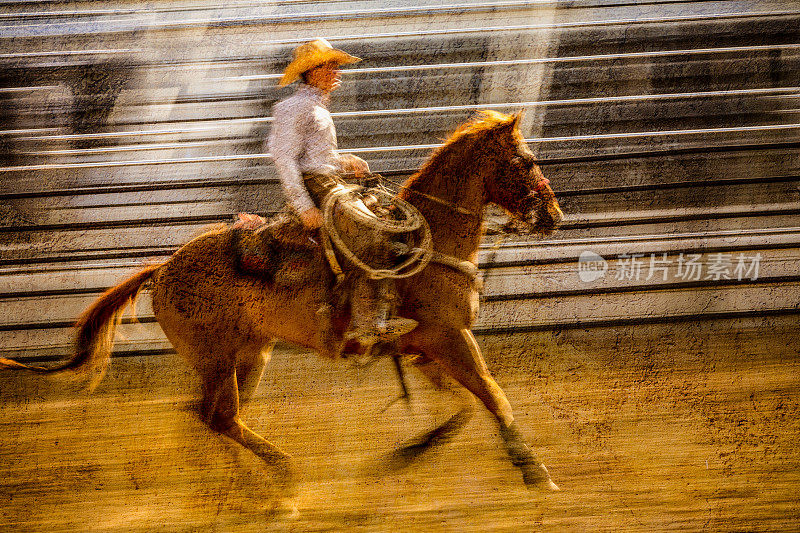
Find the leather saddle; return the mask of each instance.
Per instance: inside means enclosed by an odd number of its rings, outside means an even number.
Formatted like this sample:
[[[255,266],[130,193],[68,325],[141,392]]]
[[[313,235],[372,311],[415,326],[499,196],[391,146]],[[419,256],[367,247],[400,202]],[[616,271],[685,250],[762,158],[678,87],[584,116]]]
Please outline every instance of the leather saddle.
[[[334,273],[323,249],[321,231],[306,229],[296,214],[287,208],[254,230],[239,228],[234,229],[234,252],[239,270],[244,273],[258,276],[282,285],[320,280]],[[361,210],[351,208],[355,204],[345,202],[335,207],[333,224],[344,248],[371,268],[386,269],[400,263],[411,248],[412,234],[383,231],[369,220],[382,220],[392,224],[397,214],[392,205],[384,206],[366,189],[366,194],[357,193],[356,199],[363,201]],[[336,248],[337,261],[344,259],[342,266],[346,272],[359,268],[340,256],[341,249]],[[363,209],[371,211],[365,224]]]
[[[234,228],[233,245],[237,268],[243,273],[256,276],[281,285],[290,285],[298,283],[306,283],[321,280],[328,270],[321,264],[325,261],[319,243],[319,232],[307,230],[293,214],[284,212],[276,215],[265,224],[254,230]]]

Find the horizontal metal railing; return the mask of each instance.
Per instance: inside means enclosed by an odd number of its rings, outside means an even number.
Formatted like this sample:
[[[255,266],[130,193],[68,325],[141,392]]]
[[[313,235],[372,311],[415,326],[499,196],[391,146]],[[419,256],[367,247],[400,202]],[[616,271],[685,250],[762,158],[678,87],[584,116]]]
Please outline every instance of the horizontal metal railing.
[[[264,2],[240,1],[234,1],[222,4],[202,3],[196,5],[166,6],[151,5],[146,8],[138,7],[133,8],[73,9],[46,11],[13,12],[0,15],[0,20],[17,18],[58,16],[105,15],[128,15],[162,13],[188,13],[196,11],[210,11],[214,12],[224,9],[239,9],[264,7]],[[364,3],[363,0],[281,0],[269,3],[271,7],[280,7],[310,4],[317,6],[324,4],[340,5],[350,3]],[[555,6],[561,9],[570,9],[583,8],[597,5],[594,0],[577,0],[564,5],[554,0],[541,0],[533,4],[539,6]],[[61,3],[61,0],[1,0],[0,6],[27,6],[48,5],[54,3]],[[605,1],[601,7],[614,7],[639,6],[642,2],[635,0],[618,0],[614,2]],[[713,3],[719,0],[660,0],[659,4],[664,5],[694,3],[692,4]],[[461,2],[462,5],[476,5],[491,6],[497,2],[486,2],[482,0],[476,0],[471,2]],[[417,2],[417,7],[425,6],[425,2]],[[429,6],[436,7],[436,3]]]
[[[49,35],[65,35],[79,33],[85,27],[85,32],[93,35],[123,33],[144,30],[185,30],[199,28],[230,28],[234,27],[318,23],[329,21],[351,21],[382,18],[397,19],[406,19],[410,17],[419,17],[467,15],[480,15],[537,8],[545,4],[554,5],[550,0],[508,0],[479,4],[428,5],[387,8],[365,8],[348,11],[320,11],[304,13],[291,13],[230,17],[221,17],[215,16],[203,18],[176,20],[159,19],[161,20],[114,19],[105,21],[103,25],[99,25],[97,21],[72,21],[50,24],[21,24],[7,27],[5,32],[0,33],[0,37],[20,37],[45,32]]]
[[[275,186],[278,182],[277,177],[261,178],[238,177],[232,178],[180,179],[170,180],[151,180],[139,182],[117,183],[98,183],[93,185],[68,188],[54,188],[9,192],[0,192],[0,203],[23,199],[89,196],[105,194],[120,194],[142,192],[214,188],[257,187],[270,185]],[[699,181],[678,180],[679,181],[632,185],[611,185],[603,187],[557,188],[559,198],[615,193],[699,187],[722,187],[799,181],[800,176],[793,174],[782,174],[774,176],[749,176],[745,178],[710,178]],[[400,180],[413,174],[414,169],[387,171],[383,175],[387,181],[386,186],[391,189],[401,186]]]
[[[646,17],[577,21],[556,22],[525,25],[490,26],[483,28],[453,28],[418,31],[334,36],[328,38],[331,42],[364,41],[375,39],[390,39],[408,37],[428,37],[493,32],[527,32],[539,30],[555,30],[584,29],[596,27],[637,26],[655,24],[669,24],[693,22],[709,22],[746,20],[756,18],[776,18],[797,16],[800,12],[792,10],[782,10],[780,11],[758,11],[727,13],[723,12],[710,14],[690,15],[675,15],[656,17]],[[263,41],[262,43],[278,45],[297,44],[304,42],[304,38]]]
[[[0,39],[31,35],[49,29],[49,35],[65,35],[80,33],[79,28],[86,28],[86,32],[94,35],[122,33],[144,30],[186,30],[198,28],[226,28],[294,24],[312,24],[330,21],[355,21],[373,18],[401,19],[418,16],[435,16],[476,15],[543,8],[558,9],[581,8],[580,3],[563,4],[549,0],[539,1],[518,0],[483,4],[460,4],[395,8],[361,9],[349,11],[341,11],[279,14],[264,16],[214,17],[176,21],[164,20],[142,22],[134,20],[128,21],[106,21],[106,26],[98,25],[97,21],[82,21],[52,25],[62,27],[61,31],[55,31],[46,24],[33,24],[8,26],[12,31],[0,33]],[[759,11],[730,13],[722,12],[704,15],[675,15],[660,18],[665,22],[692,21],[727,18],[744,18],[756,16],[778,16],[797,13],[790,10],[764,12]],[[582,28],[598,23],[594,21],[586,22],[576,21],[523,26],[528,29],[569,28]],[[659,20],[654,17],[642,19],[610,19],[604,24],[633,25]],[[633,0],[606,4],[602,7],[621,7],[641,4]],[[508,26],[513,31],[518,31],[522,26]],[[291,43],[295,40],[285,40],[273,42]],[[666,4],[678,2],[659,2]]]
[[[514,267],[539,266],[577,262],[582,251],[586,249],[604,250],[621,249],[642,253],[647,256],[668,250],[672,242],[681,243],[679,251],[686,253],[702,253],[735,252],[753,250],[796,248],[800,247],[800,226],[745,229],[659,234],[625,235],[577,238],[540,239],[534,240],[526,239],[504,242],[496,237],[487,237],[481,247],[478,266],[483,270]],[[123,267],[138,268],[143,264],[138,258],[167,258],[177,250],[178,246],[148,246],[135,248],[121,247],[113,250],[98,250],[87,253],[68,252],[16,260],[0,260],[0,282],[4,276],[53,272],[73,272]],[[10,297],[17,292],[7,288],[0,292]],[[739,240],[747,240],[742,245]]]
[[[799,16],[800,11],[785,10],[781,11],[748,12],[734,13],[716,13],[708,15],[689,15],[662,17],[646,17],[631,19],[620,19],[565,22],[468,28],[455,28],[402,32],[331,36],[325,37],[332,42],[346,42],[350,41],[363,42],[375,39],[427,38],[458,35],[502,33],[520,33],[547,30],[583,29],[593,27],[634,26],[698,22],[714,22],[744,20],[759,18],[770,19]],[[146,48],[126,49],[62,50],[22,52],[10,52],[0,54],[0,60],[30,60],[40,58],[65,58],[87,56],[134,56],[145,53]],[[263,62],[264,58],[260,56],[226,56],[200,59],[144,61],[137,66],[166,67],[185,66],[214,63],[251,62]],[[267,47],[294,45],[307,41],[308,37],[287,39],[260,41],[256,43]]]
[[[793,51],[800,50],[800,43],[774,45],[758,45],[712,48],[649,51],[641,52],[628,52],[582,56],[536,58],[456,63],[444,63],[361,68],[355,67],[344,70],[343,74],[350,76],[355,75],[415,71],[441,70],[498,67],[512,67],[541,64],[591,62],[598,61],[614,61],[624,59],[648,59],[666,57],[679,57],[683,60],[686,56],[724,54],[739,54],[745,52],[772,51]],[[281,74],[255,75],[234,76],[214,79],[209,79],[210,82],[240,80],[247,81],[280,79]]]
[[[800,87],[771,87],[763,88],[652,94],[625,95],[549,100],[420,107],[332,112],[333,118],[378,117],[390,117],[440,113],[466,113],[485,109],[515,111],[559,106],[568,107],[609,104],[614,105],[649,102],[658,103],[679,100],[750,97],[784,97],[800,95]],[[11,136],[22,141],[53,141],[119,139],[130,137],[177,135],[215,131],[235,124],[251,126],[272,123],[272,117],[212,118],[202,120],[202,124],[170,129],[147,129],[74,134],[45,134],[55,128],[19,130],[0,130],[0,136]],[[147,102],[155,106],[159,102]],[[151,124],[159,123],[151,120]]]
[[[54,163],[0,167],[0,173],[23,172],[91,168],[145,166],[217,162],[268,160],[272,158],[269,153],[257,153],[253,154],[241,154],[143,160],[137,160]],[[678,137],[690,135],[708,135],[732,133],[773,132],[777,131],[788,132],[800,130],[800,124],[779,124],[718,128],[708,128],[681,130],[597,134],[560,137],[525,139],[528,144],[541,144],[551,142],[561,142],[617,139],[621,140],[648,137],[652,138],[665,137]],[[417,145],[381,146],[350,148],[347,151],[355,154],[365,154],[379,152],[429,151],[438,148],[441,144],[421,144]],[[136,151],[133,149],[128,150],[123,147],[107,149],[111,151]]]
[[[601,215],[590,217],[571,216],[567,215],[560,226],[560,230],[612,227],[703,220],[718,220],[734,218],[750,218],[800,215],[800,202],[785,202],[777,204],[755,205],[735,205],[722,208],[686,208],[678,210],[658,210],[619,215]],[[35,232],[48,232],[71,231],[83,232],[96,230],[143,227],[200,225],[234,220],[236,212],[230,211],[199,215],[178,215],[158,217],[99,220],[84,222],[40,223],[12,226],[0,226],[0,234],[15,234]],[[268,215],[273,213],[262,213]]]
[[[66,17],[71,18],[77,17],[135,15],[145,15],[175,13],[187,14],[192,12],[215,11],[227,9],[264,8],[264,2],[228,2],[224,4],[208,4],[176,6],[169,7],[154,5],[148,7],[92,9],[69,9],[46,11],[37,11],[0,13],[0,21],[5,20],[36,18]],[[313,4],[344,4],[350,2],[357,2],[362,0],[282,0],[271,4],[278,6]],[[29,5],[47,5],[61,0],[5,0],[0,2],[0,6]]]

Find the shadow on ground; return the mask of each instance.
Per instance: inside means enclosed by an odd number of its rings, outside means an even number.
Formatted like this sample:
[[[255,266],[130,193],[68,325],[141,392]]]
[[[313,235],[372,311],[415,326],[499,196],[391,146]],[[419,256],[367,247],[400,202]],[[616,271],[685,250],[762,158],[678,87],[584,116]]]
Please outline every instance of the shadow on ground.
[[[0,375],[0,530],[7,531],[355,531],[522,531],[797,530],[800,526],[800,452],[796,444],[800,433],[797,329],[790,320],[754,327],[745,323],[683,324],[482,338],[489,365],[512,401],[520,425],[564,492],[546,495],[528,492],[504,456],[494,424],[481,412],[451,441],[401,470],[379,467],[397,445],[452,415],[445,401],[412,374],[412,408],[397,403],[381,414],[381,410],[399,391],[389,362],[362,371],[286,348],[277,352],[255,399],[242,411],[247,423],[294,456],[301,474],[298,519],[288,524],[270,514],[276,495],[269,476],[255,458],[228,440],[209,433],[194,416],[195,380],[176,356],[114,360],[108,376],[93,396],[9,374]]]

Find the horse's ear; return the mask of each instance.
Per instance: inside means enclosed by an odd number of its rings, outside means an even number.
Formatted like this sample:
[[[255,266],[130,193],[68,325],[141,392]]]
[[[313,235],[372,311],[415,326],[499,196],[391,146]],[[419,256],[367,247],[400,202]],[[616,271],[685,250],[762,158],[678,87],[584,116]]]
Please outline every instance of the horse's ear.
[[[507,137],[515,134],[512,132],[518,131],[522,116],[522,112],[511,115],[506,115],[499,123],[495,129],[496,135],[503,138]]]
[[[515,129],[521,125],[522,120],[524,116],[524,109],[520,109],[518,112],[513,115],[512,121],[512,125]]]
[[[507,120],[503,121],[502,126],[503,131],[512,131],[516,129],[520,126],[521,122],[524,113],[521,109],[519,112],[509,116]]]

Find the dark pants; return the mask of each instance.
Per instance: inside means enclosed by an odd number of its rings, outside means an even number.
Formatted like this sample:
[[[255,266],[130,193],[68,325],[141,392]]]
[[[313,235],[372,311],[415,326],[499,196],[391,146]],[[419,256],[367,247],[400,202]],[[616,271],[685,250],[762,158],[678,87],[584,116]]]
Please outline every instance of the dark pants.
[[[345,184],[344,180],[333,174],[303,173],[302,177],[307,190],[311,198],[319,209],[325,197],[335,186]]]
[[[351,272],[354,276],[350,294],[351,314],[352,318],[350,330],[366,329],[378,322],[390,318],[396,305],[397,299],[396,289],[393,280],[386,279],[374,280],[367,278],[360,270],[350,265]],[[338,185],[346,185],[345,181],[335,174],[303,173],[303,179],[310,196],[319,209],[328,193]],[[350,242],[351,249],[362,258],[366,255],[379,256],[386,255],[378,250],[380,246],[376,246],[376,235],[362,235],[351,235]],[[343,265],[347,271],[348,265]]]

